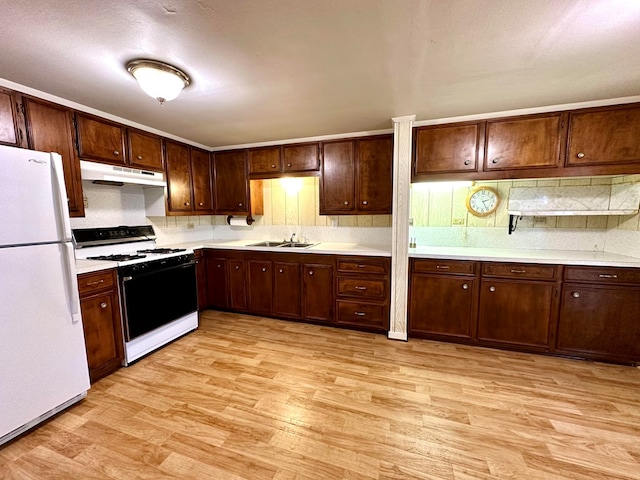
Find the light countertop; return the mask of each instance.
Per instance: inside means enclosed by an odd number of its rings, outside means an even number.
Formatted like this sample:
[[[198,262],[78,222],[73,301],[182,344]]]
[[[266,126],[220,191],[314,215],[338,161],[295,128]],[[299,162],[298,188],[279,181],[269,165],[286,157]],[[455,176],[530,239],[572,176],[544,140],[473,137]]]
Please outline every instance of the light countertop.
[[[77,274],[91,273],[92,272],[109,269],[117,267],[117,263],[112,261],[96,260],[76,259],[76,270]]]
[[[409,249],[409,257],[416,258],[449,259],[459,260],[488,261],[552,264],[593,266],[625,267],[640,268],[640,258],[627,256],[604,252],[561,250],[508,249],[463,247],[418,247]]]

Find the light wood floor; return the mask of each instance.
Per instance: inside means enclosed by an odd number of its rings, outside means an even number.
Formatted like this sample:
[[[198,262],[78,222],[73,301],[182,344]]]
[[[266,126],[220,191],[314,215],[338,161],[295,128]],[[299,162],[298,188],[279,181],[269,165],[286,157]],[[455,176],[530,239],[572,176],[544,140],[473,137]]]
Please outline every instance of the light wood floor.
[[[85,400],[26,436],[0,448],[0,478],[5,479],[433,479],[512,479],[516,480],[605,479],[640,479],[640,369],[417,340],[402,342],[388,340],[383,336],[254,317],[204,312],[200,329],[131,366],[96,383]]]

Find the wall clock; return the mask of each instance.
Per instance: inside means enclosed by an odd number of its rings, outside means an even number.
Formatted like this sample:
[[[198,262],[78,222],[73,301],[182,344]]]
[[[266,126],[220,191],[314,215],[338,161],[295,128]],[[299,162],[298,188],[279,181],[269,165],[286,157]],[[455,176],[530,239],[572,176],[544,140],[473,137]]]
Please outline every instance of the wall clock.
[[[466,204],[468,211],[473,215],[481,217],[488,216],[496,210],[499,204],[500,200],[499,194],[497,190],[488,186],[479,186],[472,189],[467,197]]]

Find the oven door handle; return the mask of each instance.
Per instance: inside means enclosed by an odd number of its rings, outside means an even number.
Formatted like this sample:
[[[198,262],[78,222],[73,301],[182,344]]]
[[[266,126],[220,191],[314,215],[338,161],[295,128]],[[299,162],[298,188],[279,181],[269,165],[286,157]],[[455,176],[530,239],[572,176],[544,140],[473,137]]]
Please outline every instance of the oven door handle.
[[[189,261],[191,262],[181,264],[174,266],[160,269],[149,272],[145,272],[133,275],[120,277],[123,284],[134,279],[142,278],[159,273],[177,269],[188,268],[196,265],[196,261]]]

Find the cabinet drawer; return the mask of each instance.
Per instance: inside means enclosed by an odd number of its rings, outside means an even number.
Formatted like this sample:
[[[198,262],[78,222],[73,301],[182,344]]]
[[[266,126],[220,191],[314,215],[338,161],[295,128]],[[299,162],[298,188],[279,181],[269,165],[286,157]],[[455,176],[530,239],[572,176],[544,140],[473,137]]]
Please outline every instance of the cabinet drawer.
[[[337,304],[338,308],[337,323],[339,324],[375,327],[388,329],[388,313],[386,305],[380,305],[343,301],[338,300]]]
[[[363,279],[351,277],[338,277],[338,295],[343,296],[347,296],[369,298],[382,299],[386,298],[386,294],[387,290],[386,285],[386,281],[382,279]]]
[[[380,274],[384,275],[388,274],[390,262],[388,258],[366,258],[358,257],[356,258],[342,257],[338,259],[338,264],[337,268],[339,272],[367,274]]]
[[[565,267],[564,276],[564,281],[590,282],[604,284],[640,284],[640,269],[633,269],[609,267]]]
[[[468,261],[436,260],[426,259],[414,259],[412,270],[414,272],[429,272],[453,274],[475,274],[476,268],[476,263]]]
[[[78,284],[80,296],[96,291],[115,288],[116,282],[116,277],[115,270],[111,269],[112,270],[105,270],[93,273],[82,274],[78,276]]]
[[[557,267],[552,265],[522,264],[488,263],[482,263],[482,276],[491,277],[525,278],[529,279],[552,280],[556,279]]]

